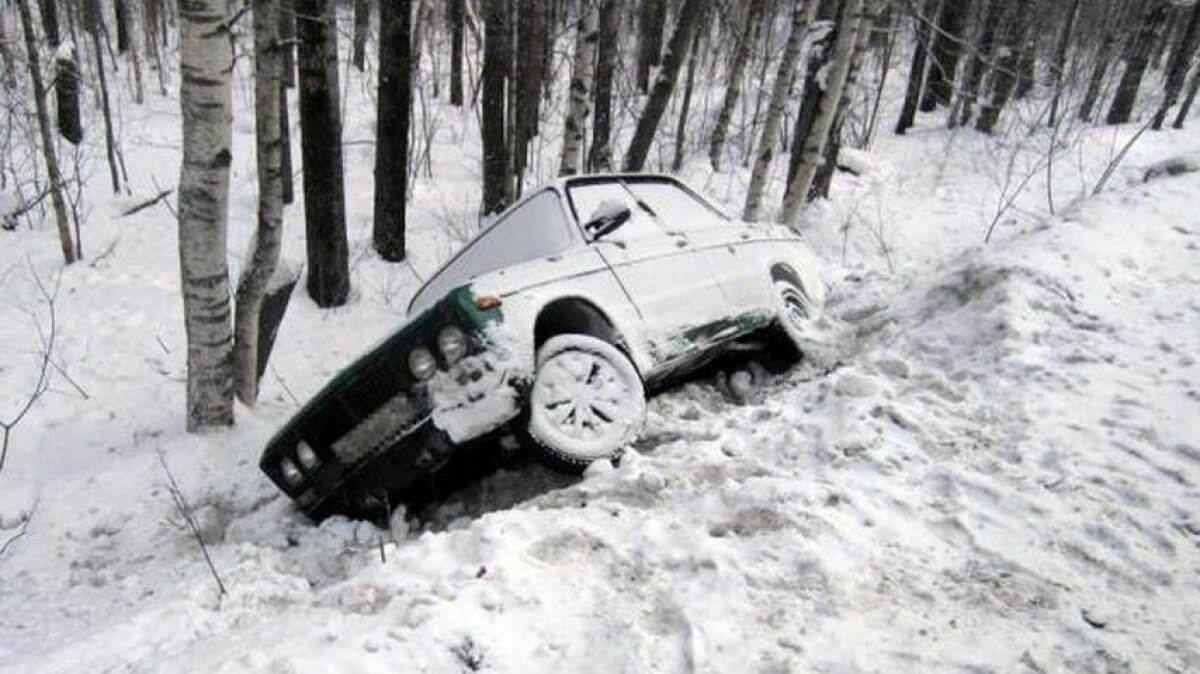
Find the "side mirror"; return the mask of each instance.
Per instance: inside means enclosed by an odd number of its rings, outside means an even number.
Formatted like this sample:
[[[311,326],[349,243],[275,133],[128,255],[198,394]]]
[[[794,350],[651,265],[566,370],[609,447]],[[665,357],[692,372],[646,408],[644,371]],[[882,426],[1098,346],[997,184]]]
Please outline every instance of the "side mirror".
[[[583,227],[591,241],[597,241],[624,225],[631,217],[631,209],[626,205],[616,200],[605,200],[599,205]]]

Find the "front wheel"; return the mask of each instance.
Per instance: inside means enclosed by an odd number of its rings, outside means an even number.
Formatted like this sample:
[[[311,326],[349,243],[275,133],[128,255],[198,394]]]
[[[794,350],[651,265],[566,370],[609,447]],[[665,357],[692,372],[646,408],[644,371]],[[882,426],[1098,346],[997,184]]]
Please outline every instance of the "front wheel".
[[[790,281],[781,280],[774,283],[776,305],[779,325],[795,347],[802,353],[806,350],[814,336],[816,324],[820,317],[819,309],[802,289]]]
[[[641,433],[645,420],[646,400],[643,383],[631,360],[612,344],[588,335],[570,334],[551,338],[538,350],[536,375],[530,392],[528,433],[535,449],[554,466],[577,471],[594,461],[615,458]]]

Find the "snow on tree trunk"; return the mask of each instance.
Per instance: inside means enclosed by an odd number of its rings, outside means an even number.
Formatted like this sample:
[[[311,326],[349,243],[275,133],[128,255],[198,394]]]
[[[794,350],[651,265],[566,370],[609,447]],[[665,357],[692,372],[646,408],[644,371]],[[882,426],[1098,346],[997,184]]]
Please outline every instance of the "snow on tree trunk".
[[[642,170],[659,123],[676,84],[681,67],[687,55],[690,42],[705,4],[705,0],[684,0],[678,16],[675,28],[668,43],[661,67],[639,120],[624,161],[623,170],[635,172]]]
[[[1191,65],[1200,34],[1200,2],[1196,2],[1192,9],[1185,30],[1173,50],[1164,89],[1164,98],[1153,120],[1153,130],[1160,130],[1170,107],[1176,103],[1183,88],[1188,70]]]
[[[827,139],[835,118],[839,100],[851,69],[859,27],[864,18],[865,0],[843,0],[842,11],[838,21],[838,35],[833,48],[832,66],[828,76],[828,83],[817,114],[807,137],[794,139],[794,143],[803,142],[800,164],[783,205],[782,222],[794,230],[798,228],[801,209],[806,200],[815,175],[821,163]]]
[[[975,128],[982,133],[991,134],[999,120],[1000,114],[1008,102],[1016,85],[1018,62],[1021,54],[1020,46],[1023,42],[1031,0],[1021,0],[1018,4],[1011,8],[1004,22],[1003,35],[999,49],[1000,56],[997,60],[992,80],[992,90],[986,101],[981,107]]]
[[[259,360],[268,356],[258,352],[261,309],[269,283],[277,268],[280,254],[282,221],[282,168],[279,97],[282,91],[282,56],[278,38],[279,20],[279,0],[254,0],[253,8],[256,159],[258,182],[258,201],[257,224],[251,249],[236,288],[234,366],[236,395],[246,404],[253,405],[258,398]]]
[[[595,78],[595,109],[593,125],[593,138],[588,160],[588,169],[593,172],[612,171],[611,140],[611,126],[613,79],[618,63],[618,35],[621,25],[622,0],[605,0],[601,15],[601,23],[598,42],[598,51]]]
[[[230,318],[230,293],[227,260],[226,233],[231,157],[231,75],[233,60],[226,0],[190,0],[179,5],[180,20],[181,98],[183,154],[178,194],[179,249],[185,324],[187,336],[187,429],[193,431],[234,423],[233,401],[232,330]]]
[[[58,129],[61,136],[73,144],[79,145],[83,138],[83,131],[81,123],[80,104],[81,74],[73,45],[60,45],[55,55],[55,89]]]
[[[451,30],[451,38],[450,91],[449,98],[452,106],[463,106],[463,69],[464,47],[464,9],[463,4],[467,0],[449,0],[448,11]]]
[[[307,291],[319,307],[341,306],[349,295],[348,249],[345,218],[342,147],[341,143],[342,129],[340,113],[336,13],[336,0],[294,0],[296,15],[296,31],[299,42],[298,58],[300,93],[300,112],[308,276]]]
[[[377,101],[377,139],[376,146],[373,245],[380,256],[389,261],[402,261],[406,255],[405,240],[409,119],[411,83],[410,52],[411,0],[391,0],[380,5],[379,78]]]
[[[42,76],[33,22],[28,0],[16,0],[27,53],[27,66],[32,86],[40,138],[49,181],[49,189],[62,251],[65,263],[70,264],[75,261],[77,251],[73,244],[67,218],[66,206],[62,191],[63,179],[58,165],[46,102],[46,90]]]
[[[482,98],[481,102],[483,161],[483,199],[480,212],[486,215],[501,212],[509,204],[508,171],[509,165],[506,126],[506,109],[505,100],[509,53],[507,2],[487,2],[483,6],[485,29],[484,52],[481,80]]]
[[[1169,5],[1165,0],[1153,0],[1146,5],[1138,31],[1133,38],[1134,42],[1126,60],[1126,66],[1105,121],[1111,125],[1129,122],[1144,74],[1149,65],[1156,37],[1166,21]]]
[[[807,32],[816,10],[817,2],[813,0],[796,0],[793,12],[791,29],[773,86],[772,92],[753,167],[742,218],[747,221],[754,221],[758,219],[765,187],[790,89],[793,83]]]
[[[573,175],[580,171],[586,121],[588,117],[593,83],[593,71],[598,35],[598,0],[580,0],[575,49],[570,86],[570,99],[565,122],[565,136],[562,150],[559,174],[564,176]]]
[[[925,98],[921,104],[921,110],[928,112],[939,106],[949,106],[953,97],[957,69],[961,54],[966,22],[971,6],[971,0],[946,0],[938,19],[938,26],[930,54],[931,60],[929,74],[925,86]]]
[[[709,150],[710,163],[714,171],[721,171],[721,158],[733,112],[740,97],[746,69],[752,49],[752,40],[753,34],[763,12],[765,0],[750,0],[734,60],[729,73],[728,84],[712,135]]]
[[[352,62],[355,68],[362,72],[365,67],[365,55],[370,12],[369,0],[354,0],[353,7],[353,13],[354,27],[352,41]],[[381,5],[381,12],[383,6],[393,3],[385,1]]]
[[[915,40],[913,57],[911,62],[908,83],[900,117],[895,130],[897,134],[902,135],[913,126],[927,69],[928,51],[928,43],[931,38],[930,31],[926,24],[926,19],[936,7],[935,0],[926,0],[921,13],[914,16],[914,34]]]

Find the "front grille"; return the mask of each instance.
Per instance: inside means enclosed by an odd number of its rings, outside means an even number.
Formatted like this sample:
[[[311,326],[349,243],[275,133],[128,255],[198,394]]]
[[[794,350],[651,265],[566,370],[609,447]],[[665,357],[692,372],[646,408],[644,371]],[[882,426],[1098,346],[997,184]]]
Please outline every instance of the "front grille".
[[[426,417],[424,412],[426,407],[419,399],[401,392],[386,402],[331,445],[332,450],[339,460],[347,464],[352,464],[374,453],[388,448],[417,427]]]

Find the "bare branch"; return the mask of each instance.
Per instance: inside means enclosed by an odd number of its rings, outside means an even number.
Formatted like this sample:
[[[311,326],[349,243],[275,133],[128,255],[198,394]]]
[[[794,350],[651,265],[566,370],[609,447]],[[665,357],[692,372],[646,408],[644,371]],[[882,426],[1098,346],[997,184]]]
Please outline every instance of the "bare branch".
[[[168,480],[168,490],[179,513],[185,521],[190,531],[197,542],[208,566],[217,584],[220,596],[225,596],[227,592],[210,556],[206,544],[184,496],[168,466],[163,452],[160,448],[157,453],[160,464]]]

